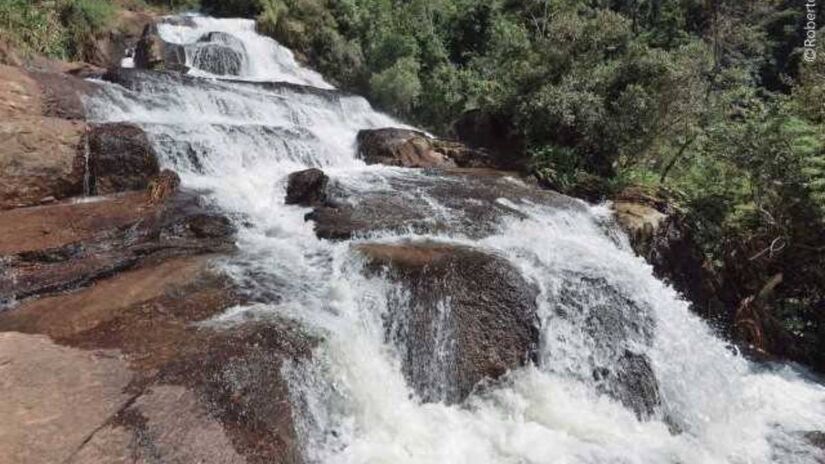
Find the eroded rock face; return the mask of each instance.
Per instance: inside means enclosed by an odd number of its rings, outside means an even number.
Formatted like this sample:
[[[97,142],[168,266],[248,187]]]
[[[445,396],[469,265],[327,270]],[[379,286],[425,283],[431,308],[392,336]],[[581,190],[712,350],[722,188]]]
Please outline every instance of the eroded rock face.
[[[294,204],[304,206],[315,206],[322,205],[326,202],[327,196],[326,190],[329,180],[328,176],[322,171],[316,168],[309,169],[292,173],[288,177],[288,181],[286,199],[286,204]]]
[[[153,16],[144,12],[124,10],[118,10],[112,28],[95,39],[91,56],[86,57],[91,63],[104,68],[110,68],[120,66],[122,60],[134,51],[144,31],[153,21]]]
[[[504,259],[473,248],[425,242],[394,244],[367,244],[356,247],[367,258],[369,273],[384,273],[399,286],[399,294],[389,296],[391,306],[387,329],[389,338],[402,349],[404,373],[419,395],[426,401],[460,402],[484,379],[497,379],[509,370],[523,365],[534,356],[538,341],[538,320],[536,312],[536,288]]]
[[[0,301],[0,305],[9,306],[25,299],[78,288],[139,265],[144,262],[177,256],[232,251],[234,229],[227,219],[204,208],[198,197],[186,192],[178,192],[162,203],[152,203],[147,192],[135,192],[124,195],[81,203],[66,202],[35,208],[18,209],[0,213]]]
[[[89,135],[89,185],[91,194],[101,195],[133,190],[144,190],[151,180],[161,172],[156,154],[143,130],[134,125],[126,123],[109,123],[92,126]]]

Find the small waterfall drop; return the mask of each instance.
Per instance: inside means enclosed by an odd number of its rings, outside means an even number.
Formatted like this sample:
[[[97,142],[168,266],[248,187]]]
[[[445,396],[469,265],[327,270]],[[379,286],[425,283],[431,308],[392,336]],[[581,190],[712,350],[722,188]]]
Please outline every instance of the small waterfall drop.
[[[625,238],[617,231],[607,208],[600,206],[553,207],[528,201],[500,200],[508,212],[482,233],[459,227],[435,235],[409,232],[376,234],[370,240],[385,243],[423,239],[474,247],[503,258],[538,289],[541,342],[536,363],[509,373],[502,381],[475,392],[461,405],[422,401],[403,374],[400,348],[386,339],[387,309],[406,295],[382,276],[367,276],[352,246],[364,240],[334,242],[317,239],[303,208],[283,204],[287,174],[308,167],[321,167],[344,189],[361,194],[388,194],[420,209],[422,215],[467,223],[461,208],[433,193],[451,180],[420,171],[365,165],[355,158],[355,136],[360,129],[403,125],[371,109],[365,99],[336,91],[317,74],[298,65],[289,50],[255,33],[252,20],[188,17],[192,21],[160,25],[162,39],[186,46],[190,76],[133,71],[130,85],[110,84],[87,106],[97,121],[129,121],[143,126],[166,166],[179,172],[185,187],[207,192],[209,199],[238,222],[239,254],[226,264],[227,273],[261,296],[257,304],[234,309],[227,319],[245,314],[274,314],[296,320],[323,338],[311,362],[286,366],[307,463],[732,463],[817,463],[822,455],[805,441],[804,433],[825,429],[825,389],[787,366],[759,367],[737,355],[688,309],[688,304],[671,288],[653,277],[651,268],[631,251]],[[605,392],[612,387],[594,373],[623,362],[635,363],[626,353],[644,355],[658,384],[660,400],[649,417],[643,418]],[[199,39],[213,33],[243,58],[236,75],[227,78],[199,69]],[[437,345],[428,384],[437,387],[424,397],[442,398],[450,349],[449,328],[442,325],[432,338]],[[451,302],[444,300],[437,311],[446,322]]]

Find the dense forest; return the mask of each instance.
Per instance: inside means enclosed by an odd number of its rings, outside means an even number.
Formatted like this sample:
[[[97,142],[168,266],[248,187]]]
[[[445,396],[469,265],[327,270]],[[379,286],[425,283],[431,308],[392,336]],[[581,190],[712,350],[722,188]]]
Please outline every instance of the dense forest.
[[[730,313],[741,300],[771,290],[770,305],[763,316],[779,323],[784,335],[796,338],[790,357],[821,366],[825,360],[825,35],[816,29],[825,24],[823,4],[786,0],[212,0],[195,1],[157,0],[151,6],[175,10],[199,8],[212,15],[256,18],[259,30],[294,50],[299,57],[342,88],[367,96],[377,107],[438,134],[448,134],[452,123],[472,109],[504,121],[515,140],[512,157],[526,160],[525,167],[549,188],[593,200],[608,198],[632,185],[681,209],[705,257],[707,267]],[[89,40],[103,30],[114,11],[110,3],[102,0],[43,0],[33,9],[29,0],[6,0],[0,4],[0,27],[20,49],[49,56],[83,60]]]

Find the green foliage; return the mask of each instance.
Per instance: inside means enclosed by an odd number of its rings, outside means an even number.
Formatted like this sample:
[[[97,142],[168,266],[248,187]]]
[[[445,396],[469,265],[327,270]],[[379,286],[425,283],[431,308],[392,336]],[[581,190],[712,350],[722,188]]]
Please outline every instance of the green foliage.
[[[108,0],[39,0],[33,5],[29,0],[5,0],[0,5],[0,31],[11,38],[13,44],[22,49],[24,53],[39,54],[51,57],[83,60],[88,58],[96,36],[103,32],[111,23],[116,9]]]
[[[69,56],[83,60],[88,59],[93,52],[93,44],[95,37],[103,31],[111,22],[115,13],[115,7],[107,0],[63,0],[58,3],[58,9],[60,20],[64,27],[67,38],[67,51]]]
[[[25,53],[38,54],[55,57],[65,56],[65,46],[67,39],[62,29],[54,2],[39,2],[34,5],[28,0],[3,0],[0,4],[0,35],[7,37],[11,42]]]
[[[371,93],[383,106],[393,108],[405,115],[411,110],[421,93],[421,84],[418,75],[420,65],[411,57],[403,57],[386,69],[372,76],[370,82]]]

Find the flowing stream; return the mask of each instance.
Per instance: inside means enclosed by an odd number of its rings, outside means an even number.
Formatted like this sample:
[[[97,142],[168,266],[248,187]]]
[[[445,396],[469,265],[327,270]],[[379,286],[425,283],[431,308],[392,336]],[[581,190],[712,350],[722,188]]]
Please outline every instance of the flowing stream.
[[[165,166],[179,172],[185,187],[205,192],[210,202],[237,222],[239,253],[222,264],[257,303],[233,309],[218,319],[223,323],[274,316],[296,320],[323,339],[310,362],[292,362],[283,369],[291,387],[297,427],[307,463],[822,463],[822,452],[808,444],[806,433],[825,430],[825,388],[789,366],[756,366],[741,357],[698,318],[674,290],[653,277],[651,267],[632,253],[625,237],[615,228],[609,208],[569,200],[550,205],[511,197],[497,200],[502,212],[485,228],[473,228],[462,214],[476,200],[466,197],[450,202],[432,193],[436,187],[465,180],[414,170],[366,165],[356,158],[355,136],[360,129],[403,125],[373,110],[365,99],[336,91],[317,74],[297,65],[288,49],[255,33],[253,21],[192,17],[158,27],[164,40],[186,46],[189,77],[129,70],[128,83],[106,84],[104,93],[87,103],[94,121],[131,121],[146,129]],[[388,339],[385,325],[390,306],[404,300],[406,294],[387,279],[362,272],[364,264],[352,244],[367,241],[388,243],[422,239],[471,246],[503,258],[538,289],[540,344],[536,362],[511,372],[457,404],[438,401],[450,381],[445,369],[450,362],[450,332],[445,326],[432,335],[439,354],[432,361],[427,402],[404,375],[398,343]],[[316,238],[305,208],[283,204],[287,174],[308,167],[321,167],[341,189],[357,195],[388,195],[408,203],[426,215],[455,225],[443,231],[424,233],[412,229],[335,242]],[[629,350],[644,357],[658,388],[658,400],[645,418],[605,391],[605,383],[594,372],[610,367]],[[217,31],[217,41],[241,56],[236,76],[217,76],[199,67],[213,55],[198,40]],[[439,302],[439,315],[449,316],[450,300]]]

